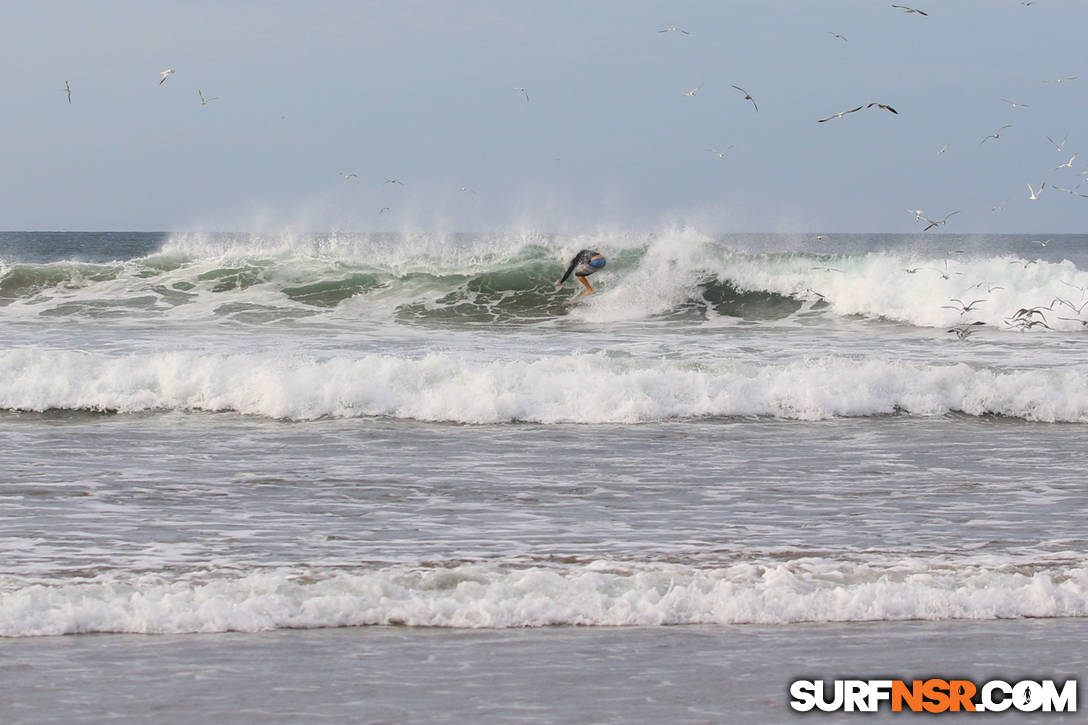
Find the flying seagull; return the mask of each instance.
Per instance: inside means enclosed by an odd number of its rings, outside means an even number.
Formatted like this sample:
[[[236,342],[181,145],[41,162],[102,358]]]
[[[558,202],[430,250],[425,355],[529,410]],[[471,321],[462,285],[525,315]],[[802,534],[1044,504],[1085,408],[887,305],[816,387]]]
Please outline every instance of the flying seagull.
[[[1068,161],[1056,167],[1055,166],[1055,170],[1063,168],[1072,168],[1073,161],[1077,158],[1078,154],[1075,153]]]
[[[701,84],[696,87],[684,92],[683,95],[690,97],[694,97],[699,90],[704,86]]]
[[[159,84],[163,84],[168,77],[176,72],[174,68],[169,68],[160,72],[161,78]]]
[[[976,322],[970,322],[966,324],[958,324],[953,328],[949,328],[948,332],[954,332],[956,337],[959,337],[960,340],[965,340],[975,332],[975,325],[982,324],[986,324],[986,322],[978,321]]]
[[[947,144],[938,149],[937,154],[939,156],[945,153],[949,147],[949,145]]]
[[[980,143],[980,145],[991,138],[998,139],[1002,131],[1013,126],[1010,124],[1006,124],[997,130],[992,134],[984,137]]]
[[[1061,78],[1056,79],[1052,81],[1046,80],[1042,83],[1048,83],[1052,82],[1058,84],[1060,84],[1065,81],[1072,80],[1076,80],[1078,76],[1074,75],[1072,76],[1068,76]]]
[[[898,113],[895,109],[888,105],[880,103],[872,102],[874,103],[869,103],[866,108],[878,107],[877,108],[889,111],[894,114],[898,115]]]
[[[477,193],[475,190],[469,187],[465,186],[461,186],[460,191],[464,192],[468,192],[473,194],[476,195]]]
[[[346,180],[349,180],[353,178],[358,178],[358,174],[354,172],[342,172],[342,171],[337,174],[341,176]]]
[[[398,185],[404,186],[403,182],[399,180],[395,179],[388,179],[384,182],[387,184],[400,184]]]
[[[755,100],[750,93],[739,86],[734,86],[732,87],[742,92],[740,93],[744,94],[744,100],[748,100],[752,101],[752,106],[758,114],[759,107],[755,105]]]
[[[914,13],[919,14],[923,16],[928,16],[928,13],[911,7],[901,5],[891,4],[892,7],[904,10],[907,14]]]
[[[957,298],[953,298],[949,301],[960,303],[957,305],[943,305],[940,307],[960,310],[961,316],[971,311],[975,305],[988,301],[985,299],[974,300],[966,304],[961,300]]]
[[[927,231],[932,228],[944,225],[950,216],[959,213],[959,211],[953,211],[945,216],[942,220],[932,220],[921,214],[921,218],[929,224],[922,231]]]
[[[841,118],[847,114],[853,113],[860,110],[865,106],[858,106],[858,107],[851,109],[839,112],[828,117],[818,120],[818,122],[825,122],[836,119]]]
[[[382,207],[379,211],[379,215],[380,215],[385,212],[390,210],[390,207]]]
[[[69,83],[66,79],[65,84],[65,89],[62,89],[66,92],[69,104],[71,104],[71,90],[69,84]]]
[[[218,100],[218,97],[205,98],[202,93],[203,92],[198,88],[198,94],[201,100],[201,105],[206,105],[213,101]]]
[[[521,92],[525,97],[527,103],[530,101],[529,96],[525,88],[519,87],[514,87],[513,90]]]
[[[1003,98],[998,99],[1009,104],[1014,108],[1023,107],[1030,107],[1030,104],[1026,104],[1015,102],[1011,100]]]
[[[1054,145],[1057,149],[1059,153],[1063,151],[1065,144],[1067,140],[1068,135],[1067,133],[1060,145],[1048,136],[1046,136],[1047,140]]]
[[[718,158],[724,158],[725,156],[734,146],[730,145],[724,150],[720,150],[716,148],[708,148],[707,151],[718,156]]]
[[[660,33],[674,32],[679,32],[685,35],[689,35],[690,33],[684,29],[676,26],[672,26],[665,28],[658,31]]]
[[[830,31],[827,31],[827,34],[829,34],[836,38],[837,38],[843,41],[843,42],[847,42],[847,38],[838,33]]]
[[[1029,182],[1027,185],[1029,189],[1029,200],[1037,200],[1045,187],[1046,183],[1044,181],[1037,191],[1033,189]]]

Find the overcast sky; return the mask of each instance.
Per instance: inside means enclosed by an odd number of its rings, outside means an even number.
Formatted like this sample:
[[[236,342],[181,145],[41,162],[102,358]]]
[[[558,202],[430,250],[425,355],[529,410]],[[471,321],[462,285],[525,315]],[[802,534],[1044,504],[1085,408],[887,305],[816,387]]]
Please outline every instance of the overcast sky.
[[[939,232],[1088,232],[1088,199],[1052,188],[1075,188],[1088,164],[1088,1],[1068,0],[916,0],[925,17],[875,0],[677,0],[654,2],[639,0],[474,0],[75,2],[3,0],[0,4],[0,230],[261,230],[285,226],[315,231],[425,229],[474,231],[512,228],[554,231],[605,227],[651,229],[680,223],[713,232],[913,232],[924,226],[907,209],[919,209],[934,220],[956,210]],[[890,105],[898,114],[873,107],[821,124],[817,119],[872,102]],[[757,109],[732,84],[749,90]],[[1028,190],[1048,185],[1035,202]],[[166,67],[177,72],[158,83]]]

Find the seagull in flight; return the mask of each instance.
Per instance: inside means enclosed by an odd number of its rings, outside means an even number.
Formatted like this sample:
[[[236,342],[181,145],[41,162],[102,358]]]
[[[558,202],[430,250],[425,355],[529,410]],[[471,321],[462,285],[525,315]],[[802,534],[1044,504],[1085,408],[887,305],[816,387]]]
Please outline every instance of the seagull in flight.
[[[1060,84],[1066,81],[1072,80],[1076,80],[1078,77],[1075,75],[1071,76],[1060,78],[1056,79],[1052,81],[1046,80],[1042,83],[1049,83],[1054,82],[1052,83]]]
[[[525,97],[527,104],[529,101],[529,95],[526,90],[525,88],[519,87],[514,87],[513,90],[521,92]]]
[[[71,104],[71,90],[68,82],[66,79],[65,83],[65,87],[62,91],[66,92],[69,104]]]
[[[1042,248],[1048,246],[1049,242],[1053,240],[1049,239],[1048,239],[1044,241],[1042,240],[1032,240],[1032,244],[1033,243],[1039,244]]]
[[[1079,192],[1074,189],[1070,189],[1055,185],[1052,185],[1052,189],[1065,192],[1071,195],[1075,195],[1084,198],[1088,198],[1088,194],[1083,194]]]
[[[400,184],[398,185],[404,186],[403,182],[399,180],[395,179],[388,179],[384,182],[387,184]]]
[[[960,340],[965,340],[976,331],[974,328],[975,326],[984,325],[985,323],[981,321],[976,321],[963,325],[955,326],[947,330],[948,333],[955,333]]]
[[[346,180],[350,180],[354,178],[358,178],[358,174],[354,172],[341,172],[343,171],[337,173]]]
[[[1048,136],[1046,136],[1047,140],[1054,145],[1057,149],[1059,153],[1063,151],[1067,140],[1068,134],[1067,133],[1063,140],[1060,145]]]
[[[1045,187],[1046,183],[1044,181],[1036,192],[1029,183],[1027,185],[1029,189],[1029,200],[1037,200]]]
[[[888,105],[880,103],[875,102],[869,103],[866,107],[868,108],[877,107],[877,108],[889,111],[894,114],[898,115],[898,113],[895,109]]]
[[[756,111],[758,112],[758,107],[755,101],[752,97],[749,92],[742,88],[736,85],[732,85],[732,87],[743,93],[746,101],[751,101]]]
[[[946,152],[949,147],[949,145],[947,144],[938,149],[937,154],[938,156],[942,155]]]
[[[1011,100],[1003,98],[998,99],[1009,104],[1014,108],[1025,107],[1030,107],[1030,104],[1026,104],[1015,102]]]
[[[932,228],[944,225],[950,216],[959,213],[959,211],[953,211],[945,216],[942,220],[932,220],[921,214],[921,219],[926,221],[928,224],[922,231],[927,231]]]
[[[847,42],[847,38],[838,33],[830,31],[827,31],[827,34],[831,35],[834,37],[839,39],[844,42]]]
[[[716,148],[708,148],[707,151],[718,156],[718,158],[724,158],[727,153],[735,146],[731,145],[724,150],[720,150]]]
[[[841,111],[837,113],[822,119],[817,120],[821,123],[836,119],[841,118],[848,114],[856,112],[862,109],[865,106],[859,106],[850,110]]]
[[[168,77],[176,72],[174,68],[169,68],[160,72],[161,78],[159,84],[163,84]]]
[[[475,190],[469,187],[465,186],[461,186],[460,191],[464,192],[468,192],[473,194],[476,195],[477,193]]]
[[[1054,168],[1057,170],[1063,168],[1072,168],[1073,161],[1077,158],[1078,154],[1075,153],[1068,161]]]
[[[974,300],[967,304],[966,304],[961,300],[957,298],[953,298],[949,301],[960,303],[957,305],[943,305],[940,307],[960,310],[961,316],[973,310],[975,305],[989,301],[986,299],[982,299]]]
[[[683,95],[690,97],[694,97],[699,90],[704,86],[701,84],[696,87],[684,92]]]
[[[213,101],[218,100],[218,97],[207,98],[203,96],[202,91],[198,88],[198,94],[201,100],[201,105],[206,105]]]
[[[992,134],[984,137],[980,143],[980,145],[991,138],[998,139],[1002,131],[1013,126],[1010,124],[1006,124],[997,130]]]
[[[688,31],[682,28],[675,26],[671,26],[657,31],[660,33],[675,32],[679,32],[685,35],[691,35]]]
[[[902,5],[891,4],[892,7],[904,10],[907,14],[914,13],[919,14],[923,16],[928,16],[928,13],[921,10],[906,6]]]

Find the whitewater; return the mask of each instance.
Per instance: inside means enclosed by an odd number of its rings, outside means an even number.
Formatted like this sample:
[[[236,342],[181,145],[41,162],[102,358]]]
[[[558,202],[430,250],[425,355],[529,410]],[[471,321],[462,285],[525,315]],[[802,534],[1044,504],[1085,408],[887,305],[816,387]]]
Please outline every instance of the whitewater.
[[[661,664],[664,679],[700,660],[699,692],[715,692],[713,654],[734,652],[731,666],[769,678],[751,713],[781,700],[783,661],[810,663],[788,675],[976,674],[965,654],[986,646],[989,660],[1033,667],[1076,674],[1088,621],[1088,453],[1088,237],[1076,235],[714,235],[686,227],[645,231],[351,234],[345,233],[0,233],[0,639],[18,661],[66,668],[60,640],[80,643],[83,667],[121,660],[152,668],[149,641],[231,668],[236,650],[294,669],[277,644],[288,641],[313,670],[380,680],[382,675],[344,652],[381,652],[385,668],[425,667],[440,651],[457,657],[468,687],[482,687],[529,661],[558,677],[605,677],[589,660],[606,651],[616,674],[634,662]],[[580,248],[607,256],[590,297],[554,284]],[[103,685],[137,692],[136,674]],[[231,679],[258,693],[258,680]],[[12,687],[31,676],[15,667]]]

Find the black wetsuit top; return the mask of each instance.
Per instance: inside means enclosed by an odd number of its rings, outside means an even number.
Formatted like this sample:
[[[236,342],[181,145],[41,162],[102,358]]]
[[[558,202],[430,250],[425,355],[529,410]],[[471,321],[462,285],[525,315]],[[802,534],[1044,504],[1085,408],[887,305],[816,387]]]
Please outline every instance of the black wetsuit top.
[[[568,268],[559,283],[560,284],[564,283],[579,265],[589,269],[578,271],[577,276],[587,276],[597,270],[589,264],[590,260],[600,254],[598,251],[583,249],[572,259]]]

